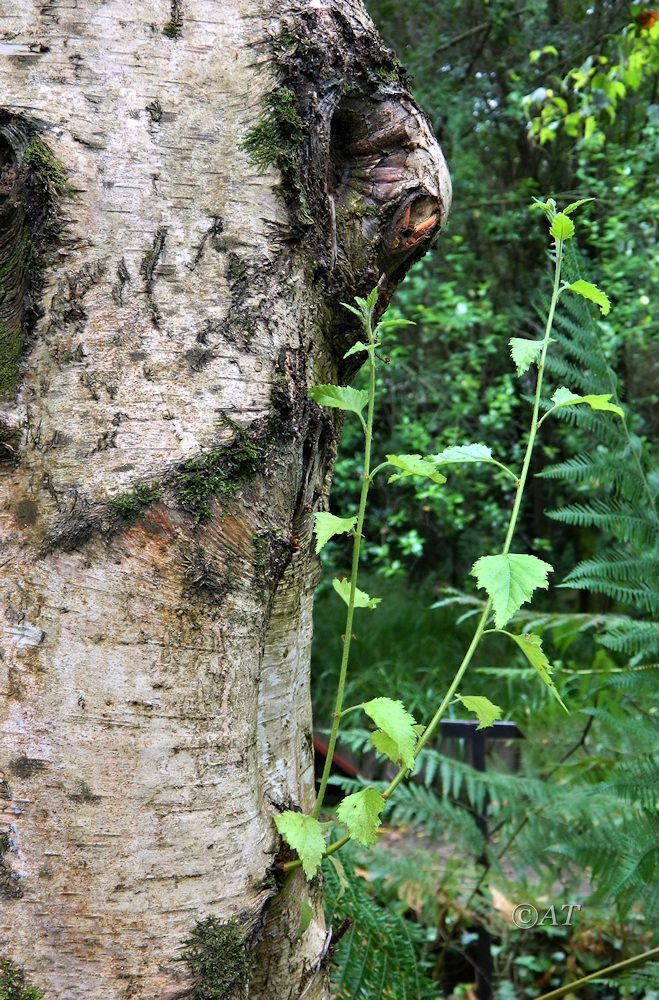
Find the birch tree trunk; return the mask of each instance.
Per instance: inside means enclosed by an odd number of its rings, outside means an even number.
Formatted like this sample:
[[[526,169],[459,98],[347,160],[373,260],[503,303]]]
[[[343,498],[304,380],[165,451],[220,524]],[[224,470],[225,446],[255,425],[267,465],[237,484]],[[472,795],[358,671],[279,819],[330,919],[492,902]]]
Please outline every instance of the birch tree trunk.
[[[357,333],[339,303],[381,282],[384,303],[411,261],[426,251],[447,217],[451,190],[441,153],[391,53],[384,49],[358,0],[277,1],[261,6],[247,0],[4,0],[0,22],[0,500],[2,621],[0,659],[0,985],[22,976],[47,1000],[202,997],[298,998],[327,996],[321,957],[325,935],[318,885],[295,881],[281,899],[274,812],[286,807],[312,808],[314,792],[309,677],[312,591],[317,571],[311,543],[312,514],[326,503],[339,424],[307,400],[307,386],[352,375],[341,358]],[[301,900],[311,900],[317,917],[301,940],[295,941]]]

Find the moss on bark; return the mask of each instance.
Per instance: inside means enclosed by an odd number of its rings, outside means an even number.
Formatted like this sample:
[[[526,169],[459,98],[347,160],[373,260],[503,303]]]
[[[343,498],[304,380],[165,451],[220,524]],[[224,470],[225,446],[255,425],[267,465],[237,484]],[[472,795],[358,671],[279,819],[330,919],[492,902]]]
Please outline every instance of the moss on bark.
[[[190,1000],[242,1000],[248,996],[249,981],[254,962],[253,955],[249,945],[249,937],[235,919],[224,923],[213,916],[197,923],[185,943],[181,958],[187,965],[193,978]]]
[[[41,1000],[42,994],[34,987],[26,985],[24,973],[8,959],[0,959],[0,1000]]]

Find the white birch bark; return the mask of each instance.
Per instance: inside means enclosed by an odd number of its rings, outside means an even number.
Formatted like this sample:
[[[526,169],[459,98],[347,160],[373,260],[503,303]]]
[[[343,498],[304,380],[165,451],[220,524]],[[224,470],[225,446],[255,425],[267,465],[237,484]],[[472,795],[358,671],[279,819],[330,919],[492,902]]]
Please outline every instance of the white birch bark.
[[[326,498],[337,429],[306,400],[306,385],[336,378],[337,357],[326,284],[310,276],[309,259],[288,236],[289,210],[277,194],[278,170],[258,171],[240,145],[259,117],[264,96],[279,85],[270,41],[301,18],[340,7],[356,32],[373,32],[357,3],[258,6],[248,0],[52,0],[4,0],[0,25],[0,109],[37,129],[63,165],[70,187],[59,203],[64,225],[46,261],[38,317],[23,359],[18,390],[0,411],[13,461],[0,466],[1,595],[0,720],[0,959],[12,961],[47,1000],[196,997],[180,948],[197,921],[237,919],[255,946],[256,968],[249,997],[294,998],[305,989],[326,937],[317,887],[298,882],[285,907],[267,906],[277,890],[270,873],[279,845],[272,819],[275,809],[313,804],[313,754],[308,674],[314,565],[310,542],[312,514]],[[226,472],[205,524],[180,502],[182,464],[242,444],[241,431],[257,449],[252,469]],[[427,224],[436,229],[449,207],[441,155],[426,135],[426,186],[433,186],[443,210]],[[158,498],[124,519],[116,508],[142,484],[158,489]],[[295,941],[299,901],[310,898],[318,915],[301,941]],[[409,252],[429,235],[408,212],[404,222],[416,229]],[[308,996],[327,995],[322,974]]]

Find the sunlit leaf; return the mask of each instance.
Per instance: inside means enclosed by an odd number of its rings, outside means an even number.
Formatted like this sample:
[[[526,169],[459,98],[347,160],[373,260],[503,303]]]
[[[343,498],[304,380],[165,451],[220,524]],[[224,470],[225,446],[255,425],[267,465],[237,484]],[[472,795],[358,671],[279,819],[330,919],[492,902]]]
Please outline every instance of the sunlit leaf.
[[[580,199],[570,204],[563,209],[563,214],[568,215],[572,214],[575,211],[582,205],[595,200],[593,197],[587,197],[589,198]]]
[[[543,344],[543,340],[529,340],[521,338],[510,338],[509,343],[511,350],[511,355],[516,367],[518,376],[524,374],[532,364],[536,363],[542,351]]]
[[[526,633],[519,635],[506,632],[509,637],[515,642],[522,651],[529,662],[535,669],[543,681],[560,704],[567,711],[565,706],[551,677],[552,668],[542,646],[542,640],[538,635]]]
[[[318,820],[310,816],[288,810],[275,816],[275,824],[279,833],[290,847],[297,852],[307,879],[311,880],[317,872],[326,846],[322,826]]]
[[[551,565],[532,555],[508,553],[481,557],[475,564],[471,572],[477,579],[478,586],[484,588],[492,600],[496,627],[501,629],[522,605],[530,600],[535,589],[548,589],[547,575],[554,569]]]
[[[387,455],[386,458],[389,463],[395,467],[401,469],[401,473],[393,474],[388,481],[392,483],[406,477],[415,476],[425,477],[438,484],[442,484],[446,482],[446,477],[438,472],[433,462],[428,459],[416,454],[410,455]]]
[[[606,294],[595,285],[582,279],[580,279],[566,286],[566,288],[593,302],[598,305],[602,314],[607,315],[611,308],[609,299]]]
[[[492,461],[492,453],[490,448],[480,443],[460,445],[447,447],[441,452],[429,458],[434,464],[467,463],[486,461]]]
[[[363,705],[363,710],[392,742],[396,749],[392,750],[391,745],[383,742],[381,746],[387,746],[391,752],[383,750],[390,758],[401,762],[408,768],[413,769],[415,760],[414,754],[417,738],[414,728],[416,720],[407,711],[402,702],[383,697],[378,697]],[[392,752],[396,753],[395,757],[390,756]]]
[[[358,341],[345,353],[343,357],[346,358],[357,353],[363,352],[368,350],[373,349],[374,345],[370,345],[365,343],[361,341]]]
[[[366,847],[373,845],[377,842],[377,830],[381,824],[380,815],[385,805],[385,800],[378,790],[371,788],[365,788],[358,792],[347,796],[341,801],[337,808],[337,817],[347,827],[351,837]]]
[[[373,598],[358,588],[355,588],[354,605],[355,608],[366,608],[373,609],[381,602],[382,598]],[[337,578],[332,581],[333,588],[343,601],[348,605],[350,596],[350,581],[348,578],[340,579]]]
[[[318,554],[330,538],[338,534],[342,534],[351,531],[357,521],[357,517],[344,518],[338,517],[326,512],[318,512],[314,514],[315,522],[314,530],[316,535],[316,546],[315,550]]]
[[[458,694],[456,697],[468,710],[474,712],[478,719],[479,723],[477,730],[493,726],[494,722],[502,717],[502,709],[494,704],[485,696],[463,696]]]
[[[574,224],[570,218],[563,213],[559,212],[554,218],[550,227],[550,234],[557,240],[565,241],[574,235],[575,229]]]
[[[368,402],[369,395],[367,390],[357,390],[353,388],[333,385],[318,385],[309,390],[309,397],[320,405],[326,407],[335,408],[360,414]]]
[[[624,419],[624,413],[620,407],[610,402],[612,394],[590,394],[582,396],[574,393],[565,387],[561,387],[553,394],[552,399],[555,408],[584,404],[588,405],[592,410],[608,411],[612,412]]]

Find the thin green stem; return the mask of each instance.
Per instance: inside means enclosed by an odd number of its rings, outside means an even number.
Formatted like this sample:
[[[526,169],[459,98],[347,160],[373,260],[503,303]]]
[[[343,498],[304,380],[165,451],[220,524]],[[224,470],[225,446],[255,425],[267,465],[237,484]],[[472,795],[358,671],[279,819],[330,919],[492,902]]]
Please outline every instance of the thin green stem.
[[[385,468],[391,464],[386,461],[377,466],[370,474],[371,481],[376,475]]]
[[[430,722],[419,739],[415,751],[415,757],[417,757],[437,728],[461,681],[471,661],[482,636],[492,605],[492,601],[488,600],[481,615],[475,632],[469,647],[463,659],[445,696]],[[389,798],[395,789],[405,776],[407,769],[401,768],[391,782],[383,794],[384,799]]]
[[[563,247],[563,243],[559,240],[556,245],[556,259],[553,291],[546,325],[541,354],[538,364],[538,372],[531,427],[521,473],[518,482],[515,499],[502,554],[508,554],[516,527],[523,494],[527,479],[539,423],[539,413],[545,363],[555,311],[560,293],[560,279]]]
[[[365,429],[364,469],[358,517],[354,535],[351,581],[346,627],[336,703],[328,750],[316,804],[312,815],[317,818],[322,805],[329,777],[340,724],[349,656],[360,546],[369,485],[372,480],[370,461],[375,391],[375,365],[374,352],[369,352],[370,377],[368,411]],[[501,555],[509,553],[516,528],[539,425],[539,415],[545,364],[555,312],[561,289],[560,281],[563,247],[562,241],[557,240],[553,291],[539,361],[531,425],[521,472],[516,482],[516,493]],[[433,735],[455,694],[485,632],[492,607],[492,600],[488,599],[479,618],[473,637],[462,661],[440,705],[418,741],[415,751],[416,758]],[[383,797],[388,799],[410,770],[402,766],[384,792]],[[347,834],[326,849],[325,856],[333,854],[352,838]],[[299,862],[293,861],[284,866],[288,872],[298,866]],[[369,322],[369,341],[373,342],[372,326]],[[380,464],[375,471],[379,471],[384,466]],[[505,466],[501,465],[504,470],[513,475]]]
[[[516,493],[502,554],[509,552],[517,523],[524,489],[527,479],[537,431],[544,367],[556,305],[560,294],[560,278],[562,254],[562,241],[557,241],[557,246],[554,285],[539,364],[531,426],[521,473],[517,483]],[[469,647],[442,702],[418,741],[414,755],[418,755],[436,730],[466,671],[485,631],[492,604],[491,599],[486,602]],[[388,798],[405,776],[407,769],[401,768],[392,780],[384,793],[384,797]]]
[[[606,967],[541,996],[537,1000],[554,1000],[572,993],[589,983],[600,978],[607,978],[613,974],[625,971],[655,959],[659,958],[659,946],[641,954]]]
[[[361,543],[368,493],[371,482],[370,468],[375,396],[375,360],[373,351],[369,351],[369,392],[367,418],[364,426],[365,442],[361,492],[357,520],[353,537],[353,547],[349,597],[336,700],[327,752],[316,803],[312,813],[313,818],[317,818],[321,810],[329,779],[341,720],[352,636],[352,631]],[[372,325],[369,320],[368,330],[369,342],[373,343]]]
[[[517,483],[518,477],[515,472],[502,463],[492,458],[491,463],[498,467],[502,470]]]

